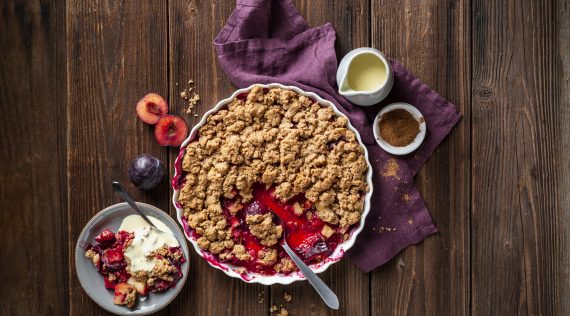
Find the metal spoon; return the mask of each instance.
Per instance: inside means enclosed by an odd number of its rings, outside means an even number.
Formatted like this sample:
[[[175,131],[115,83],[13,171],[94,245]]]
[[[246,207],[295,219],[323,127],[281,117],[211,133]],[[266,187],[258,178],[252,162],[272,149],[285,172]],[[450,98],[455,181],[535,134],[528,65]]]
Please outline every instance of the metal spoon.
[[[142,218],[154,229],[161,233],[167,234],[174,237],[178,240],[175,236],[167,232],[165,232],[159,229],[141,210],[134,200],[127,192],[125,188],[117,181],[113,181],[112,184],[113,190],[121,196]]]
[[[282,245],[284,249],[304,275],[320,296],[323,299],[327,306],[333,309],[339,309],[339,301],[335,293],[313,272],[294,252],[288,245],[284,237]]]

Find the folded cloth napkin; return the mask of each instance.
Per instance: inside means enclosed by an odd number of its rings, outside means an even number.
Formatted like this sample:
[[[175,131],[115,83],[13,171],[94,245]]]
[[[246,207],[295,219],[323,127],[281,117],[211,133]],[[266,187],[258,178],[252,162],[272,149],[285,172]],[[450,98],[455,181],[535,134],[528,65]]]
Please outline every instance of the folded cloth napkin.
[[[238,0],[236,8],[214,42],[220,64],[229,78],[237,87],[242,88],[257,83],[278,83],[295,86],[314,93],[332,102],[344,113],[359,132],[369,152],[370,162],[373,167],[373,193],[370,212],[366,220],[366,224],[348,255],[358,267],[367,272],[385,263],[409,245],[417,243],[437,230],[425,205],[413,182],[413,177],[461,117],[454,105],[448,102],[411,74],[398,62],[392,61],[395,78],[392,90],[388,98],[376,106],[364,108],[352,104],[337,93],[335,78],[337,67],[337,61],[334,47],[336,34],[331,24],[310,28],[290,0]],[[427,126],[427,135],[422,145],[415,153],[405,157],[392,156],[380,148],[375,141],[371,124],[377,112],[384,106],[395,101],[407,102],[414,105],[423,113]]]

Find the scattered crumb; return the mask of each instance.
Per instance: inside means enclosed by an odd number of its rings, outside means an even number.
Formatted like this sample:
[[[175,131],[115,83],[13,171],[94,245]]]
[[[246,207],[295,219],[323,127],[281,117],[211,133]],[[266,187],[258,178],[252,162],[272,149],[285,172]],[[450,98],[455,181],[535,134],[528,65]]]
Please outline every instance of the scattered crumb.
[[[412,225],[413,223],[413,219],[411,218],[409,218],[407,222],[408,224]]]
[[[258,296],[259,304],[262,304],[264,301],[264,291],[260,291],[259,293],[258,291]]]
[[[375,226],[373,229],[373,231],[375,231],[379,233],[388,232],[393,232],[397,231],[397,228],[394,228],[381,226],[381,227],[376,228]]]
[[[287,310],[288,309],[286,309],[283,307],[282,307],[279,312],[279,313],[275,315],[277,316],[288,316],[289,314]]]
[[[198,94],[194,93],[193,94],[192,98],[188,99],[188,108],[186,113],[190,114],[195,106],[198,102],[200,100],[200,96]]]
[[[292,300],[292,296],[289,293],[285,292],[284,291],[283,296],[284,300],[288,302],[290,302]]]
[[[387,177],[393,177],[399,180],[400,178],[398,175],[399,168],[398,164],[395,159],[391,158],[392,159],[389,159],[387,164],[384,168],[382,175],[382,176]]]
[[[274,315],[276,316],[288,316],[289,314],[288,310],[282,306],[278,307],[276,305],[272,305],[274,306],[271,306],[270,311],[271,313],[279,311],[279,312]]]
[[[403,201],[407,203],[411,200],[411,196],[409,195],[410,194],[404,193],[401,198],[402,200]]]
[[[200,96],[196,93],[194,91],[195,85],[194,87],[194,82],[193,80],[189,80],[187,84],[187,86],[184,90],[180,92],[180,97],[186,101],[188,106],[186,112],[187,114],[191,114],[193,109],[200,99]],[[192,94],[192,96],[189,95]],[[195,116],[197,116],[196,113]]]

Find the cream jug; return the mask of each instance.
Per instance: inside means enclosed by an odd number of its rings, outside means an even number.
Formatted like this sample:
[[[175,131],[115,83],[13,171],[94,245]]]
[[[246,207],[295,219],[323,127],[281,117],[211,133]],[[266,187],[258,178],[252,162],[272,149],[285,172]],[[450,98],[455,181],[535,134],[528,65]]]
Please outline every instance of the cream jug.
[[[392,88],[394,76],[392,68],[389,62],[381,52],[373,48],[365,47],[355,49],[349,52],[341,61],[338,68],[336,77],[339,93],[351,102],[358,105],[367,106],[376,104],[384,99],[388,94]]]

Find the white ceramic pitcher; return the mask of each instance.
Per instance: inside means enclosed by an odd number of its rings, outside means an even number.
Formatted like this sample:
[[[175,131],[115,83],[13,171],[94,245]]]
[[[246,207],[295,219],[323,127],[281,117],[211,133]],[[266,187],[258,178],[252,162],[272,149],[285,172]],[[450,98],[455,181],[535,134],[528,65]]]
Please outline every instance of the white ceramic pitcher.
[[[336,77],[339,93],[351,102],[358,105],[367,106],[376,104],[384,99],[388,94],[392,88],[394,77],[392,67],[384,55],[376,49],[368,47],[362,47],[350,51],[341,61],[338,68]],[[348,82],[348,76],[351,70],[351,65],[355,58],[364,54],[369,54],[374,58],[376,58],[384,64],[386,72],[386,79],[372,90],[355,90],[351,88]]]

